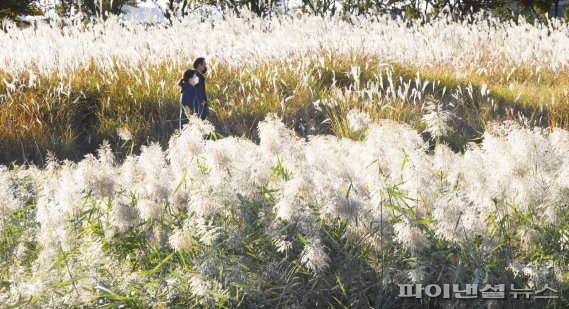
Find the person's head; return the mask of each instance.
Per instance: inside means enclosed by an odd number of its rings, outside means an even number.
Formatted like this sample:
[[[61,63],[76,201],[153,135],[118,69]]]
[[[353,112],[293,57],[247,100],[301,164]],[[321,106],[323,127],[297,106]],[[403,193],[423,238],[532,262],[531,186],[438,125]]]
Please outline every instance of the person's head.
[[[183,86],[185,84],[189,84],[193,86],[195,86],[198,82],[199,84],[199,78],[196,74],[196,70],[186,70],[183,75],[182,79],[180,80],[178,84],[179,86]]]
[[[194,62],[194,69],[201,74],[205,74],[207,71],[207,67],[205,58],[201,57],[199,58],[197,58]]]

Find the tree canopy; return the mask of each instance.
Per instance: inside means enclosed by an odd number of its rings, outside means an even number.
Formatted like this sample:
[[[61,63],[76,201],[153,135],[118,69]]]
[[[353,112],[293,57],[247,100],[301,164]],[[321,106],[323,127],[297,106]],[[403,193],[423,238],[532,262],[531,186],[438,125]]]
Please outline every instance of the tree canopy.
[[[124,6],[128,5],[135,7],[138,1],[136,0],[58,0],[56,8],[59,15],[65,16],[69,16],[79,11],[89,16],[104,16],[108,14],[119,14],[124,13]]]
[[[531,20],[544,21],[548,15],[569,17],[569,5],[562,12],[561,0],[301,0],[301,10],[305,12],[318,15],[351,14],[399,14],[404,13],[410,20],[420,16],[436,17],[442,13],[450,14],[458,18],[465,18],[472,14],[483,10],[504,18],[513,18],[522,15]],[[286,4],[288,0],[168,0],[164,1],[150,0],[157,5],[167,19],[186,16],[190,11],[204,6],[213,7],[222,11],[231,11],[239,13],[244,8],[262,16],[268,16],[276,12]],[[124,13],[126,5],[135,7],[140,0],[54,0],[56,12],[61,16],[69,17],[80,12],[88,16],[105,16]],[[16,20],[21,16],[42,14],[39,4],[39,0],[1,0],[0,5],[0,19],[5,18]]]
[[[0,20],[6,18],[13,20],[17,20],[19,16],[42,15],[43,13],[39,8],[38,4],[38,0],[2,0],[0,3]]]

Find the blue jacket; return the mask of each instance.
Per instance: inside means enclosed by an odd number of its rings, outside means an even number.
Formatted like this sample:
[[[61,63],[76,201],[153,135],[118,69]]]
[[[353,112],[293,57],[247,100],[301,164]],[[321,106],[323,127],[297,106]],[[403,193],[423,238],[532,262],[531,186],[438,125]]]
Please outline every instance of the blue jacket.
[[[190,110],[192,114],[196,113],[200,115],[202,111],[201,100],[198,92],[196,88],[187,82],[186,84],[182,85],[181,90],[181,103],[182,107],[187,106]]]

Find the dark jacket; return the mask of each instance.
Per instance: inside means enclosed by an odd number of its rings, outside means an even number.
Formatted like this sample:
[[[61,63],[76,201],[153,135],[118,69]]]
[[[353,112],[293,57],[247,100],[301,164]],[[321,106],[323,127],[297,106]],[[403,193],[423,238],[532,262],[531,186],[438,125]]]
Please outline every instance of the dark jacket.
[[[206,88],[206,77],[198,72],[196,72],[197,75],[199,79],[199,83],[195,86],[197,90],[202,102],[204,102],[204,109],[202,113],[201,114],[201,119],[204,120],[208,117],[210,113],[209,106],[209,102],[207,97]]]
[[[199,79],[199,83],[195,86],[200,96],[201,99],[202,97],[202,101],[204,101],[208,102],[208,100],[206,92],[206,84],[205,86],[206,81],[205,77],[201,74],[198,72],[196,72],[196,76],[197,75]]]
[[[183,107],[188,107],[190,113],[199,115],[197,116],[202,118],[203,109],[201,104],[201,100],[198,93],[197,89],[189,83],[181,85],[180,112],[180,122],[179,127],[181,130],[183,126],[189,122],[189,120]]]
[[[201,101],[202,101],[197,88],[188,83],[181,85],[181,105],[189,108],[192,113],[196,113],[200,114],[201,110]]]

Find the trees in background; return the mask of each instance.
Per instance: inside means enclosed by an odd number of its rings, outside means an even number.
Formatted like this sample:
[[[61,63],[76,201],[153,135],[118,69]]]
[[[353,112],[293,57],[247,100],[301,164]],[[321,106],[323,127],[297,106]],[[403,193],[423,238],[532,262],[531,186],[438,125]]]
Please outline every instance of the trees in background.
[[[273,8],[280,2],[281,3],[287,0],[167,0],[163,1],[159,0],[151,0],[162,12],[165,18],[170,20],[175,17],[182,17],[188,15],[191,10],[203,6],[207,6],[215,8],[221,11],[231,11],[237,13],[246,8],[261,16],[266,16],[273,12]]]
[[[413,19],[421,16],[430,17],[437,17],[443,13],[452,15],[459,19],[466,18],[475,13],[482,11],[492,12],[493,15],[509,19],[515,18],[520,15],[526,16],[530,21],[545,21],[547,16],[569,16],[569,5],[563,13],[559,4],[561,0],[300,0],[302,4],[301,10],[307,13],[324,16],[348,13],[357,15],[392,14],[400,14],[404,12],[407,18]],[[222,10],[232,9],[230,10],[238,11],[246,7],[259,15],[267,16],[287,0],[193,0],[201,4],[207,4],[216,6]]]
[[[102,13],[119,14],[124,13],[124,6],[127,5],[132,6],[136,6],[137,2],[136,0],[82,0],[83,9],[85,10],[87,14],[91,15],[102,14]]]
[[[80,12],[88,16],[105,16],[109,14],[120,14],[125,12],[123,8],[127,5],[132,6],[136,6],[138,1],[136,0],[55,0],[56,4],[56,10],[58,15],[68,17]]]
[[[2,0],[0,3],[0,20],[6,18],[17,21],[19,16],[42,15],[43,13],[39,7],[39,0]]]
[[[547,16],[562,16],[566,13],[569,22],[569,10],[561,11],[560,0],[302,0],[306,12],[322,15],[333,14],[347,12],[354,14],[387,13],[398,14],[405,12],[407,18],[414,19],[421,16],[432,17],[436,17],[443,13],[452,15],[458,18],[465,18],[482,10],[490,12],[497,16],[505,18],[514,18],[520,15],[526,16],[530,21],[535,20],[545,21]]]
[[[544,21],[548,13],[550,16],[553,12],[553,16],[557,16],[564,15],[560,11],[559,0],[513,0],[513,8],[506,17],[513,17],[516,15],[523,14],[535,19],[539,20]]]
[[[300,9],[306,13],[325,16],[348,13],[357,15],[366,14],[399,14],[404,13],[408,18],[413,19],[421,16],[430,17],[436,17],[442,13],[450,14],[458,18],[464,18],[481,10],[490,11],[495,15],[505,18],[514,18],[519,15],[524,15],[531,21],[545,21],[547,15],[563,16],[569,21],[569,8],[561,12],[560,0],[297,0],[301,5]],[[188,15],[194,9],[206,6],[222,11],[232,11],[238,14],[245,8],[261,16],[269,16],[274,13],[283,12],[290,0],[150,0],[161,10],[165,18],[170,20]],[[66,17],[72,16],[80,12],[87,16],[104,16],[123,13],[126,5],[136,6],[139,1],[135,0],[54,0],[57,14]],[[42,15],[38,0],[1,0],[0,5],[0,19],[7,18],[15,20],[21,15]]]

